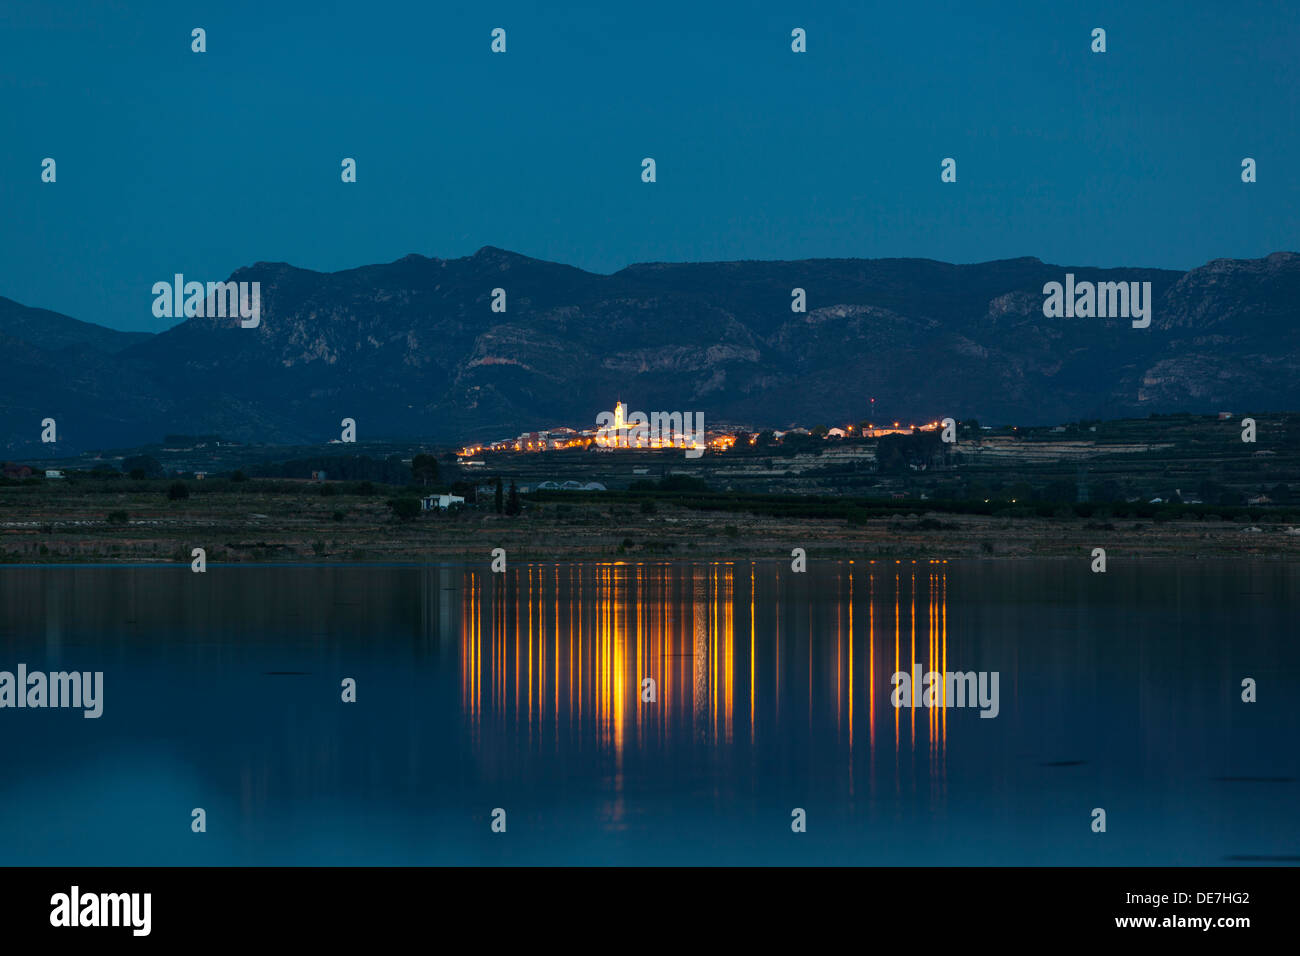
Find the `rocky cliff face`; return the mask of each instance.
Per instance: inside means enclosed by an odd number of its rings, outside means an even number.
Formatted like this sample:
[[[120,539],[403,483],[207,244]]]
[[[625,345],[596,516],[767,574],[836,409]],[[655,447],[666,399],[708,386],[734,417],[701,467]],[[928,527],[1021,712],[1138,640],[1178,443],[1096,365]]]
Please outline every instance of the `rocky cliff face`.
[[[862,419],[875,396],[878,419],[931,419],[948,415],[1027,424],[1149,412],[1300,408],[1300,255],[1280,252],[1261,260],[1216,260],[1190,272],[1054,266],[1029,258],[963,266],[922,260],[832,260],[636,265],[605,277],[487,247],[457,261],[408,256],[396,262],[325,274],[264,262],[239,271],[231,280],[261,282],[261,325],[244,330],[236,319],[192,318],[157,336],[128,336],[0,300],[0,446],[34,455],[41,417],[59,417],[61,439],[80,449],[158,440],[164,432],[218,433],[247,441],[316,442],[337,437],[342,417],[357,419],[359,438],[415,437],[450,442],[561,424],[585,427],[620,397],[634,410],[703,411],[707,421],[776,426]],[[1127,318],[1044,318],[1042,286],[1071,272],[1078,281],[1151,281],[1154,304],[1150,329],[1134,329]],[[806,289],[807,313],[791,312],[791,289]],[[506,291],[506,312],[491,311],[492,289]]]

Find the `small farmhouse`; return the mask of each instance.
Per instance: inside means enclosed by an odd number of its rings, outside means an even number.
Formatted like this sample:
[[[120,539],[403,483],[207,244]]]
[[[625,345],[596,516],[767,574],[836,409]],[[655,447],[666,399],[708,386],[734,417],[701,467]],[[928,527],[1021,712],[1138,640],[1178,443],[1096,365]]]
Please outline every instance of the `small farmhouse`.
[[[436,510],[445,511],[453,507],[460,507],[464,505],[465,501],[464,497],[448,494],[430,495],[421,499],[421,511],[429,511]]]

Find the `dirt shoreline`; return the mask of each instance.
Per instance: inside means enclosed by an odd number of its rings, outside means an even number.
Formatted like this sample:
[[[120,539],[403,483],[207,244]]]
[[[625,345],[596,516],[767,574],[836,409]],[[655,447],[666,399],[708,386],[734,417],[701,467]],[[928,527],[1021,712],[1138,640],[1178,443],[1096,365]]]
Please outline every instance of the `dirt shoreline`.
[[[489,560],[493,548],[505,548],[510,560],[789,559],[794,548],[803,548],[808,557],[922,561],[958,558],[1089,558],[1094,548],[1105,548],[1108,559],[1191,557],[1300,560],[1300,529],[1284,523],[1181,518],[1152,520],[1015,517],[935,513],[875,518],[855,524],[842,519],[778,518],[695,510],[660,503],[651,514],[632,504],[533,505],[517,518],[473,509],[450,515],[428,514],[406,522],[395,519],[383,498],[339,496],[296,498],[256,494],[199,496],[175,503],[150,496],[66,495],[37,503],[0,494],[0,562],[28,564],[190,562],[193,548],[204,548],[208,562],[409,562]]]

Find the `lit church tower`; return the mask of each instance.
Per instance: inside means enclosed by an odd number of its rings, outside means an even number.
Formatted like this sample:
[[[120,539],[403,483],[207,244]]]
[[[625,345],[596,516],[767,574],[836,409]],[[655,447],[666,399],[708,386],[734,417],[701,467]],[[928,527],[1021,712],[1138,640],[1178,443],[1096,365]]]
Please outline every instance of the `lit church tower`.
[[[620,401],[616,402],[613,427],[614,443],[616,447],[619,443],[619,438],[624,436],[626,409],[626,405]]]

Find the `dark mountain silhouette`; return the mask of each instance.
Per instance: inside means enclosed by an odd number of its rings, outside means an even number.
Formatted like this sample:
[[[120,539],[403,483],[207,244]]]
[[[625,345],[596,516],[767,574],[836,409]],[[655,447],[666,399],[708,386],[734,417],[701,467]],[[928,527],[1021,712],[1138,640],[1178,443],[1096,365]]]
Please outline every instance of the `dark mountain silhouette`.
[[[10,455],[39,453],[39,419],[56,417],[62,446],[71,450],[157,441],[165,432],[212,433],[247,441],[314,443],[337,437],[344,416],[357,420],[359,440],[406,436],[449,442],[564,424],[587,428],[620,397],[636,411],[703,411],[707,423],[737,422],[766,427],[868,418],[873,395],[879,420],[953,417],[1030,424],[1159,412],[1300,408],[1300,255],[1280,252],[1259,260],[1216,260],[1190,272],[1055,266],[1031,257],[963,266],[915,259],[638,264],[606,277],[488,247],[450,261],[416,256],[326,275],[279,263],[256,263],[230,279],[261,282],[261,325],[244,330],[234,318],[191,318],[156,336],[124,334],[0,300],[0,439]],[[1151,328],[1133,329],[1128,318],[1044,318],[1042,287],[1071,271],[1078,281],[1151,281],[1154,299]],[[808,313],[791,312],[791,289],[806,289]],[[492,289],[506,289],[507,312],[491,311]]]
[[[79,320],[47,310],[27,307],[0,296],[0,334],[10,339],[34,344],[46,351],[56,351],[67,348],[92,350],[112,354],[152,337],[151,333],[123,332]]]
[[[132,346],[154,337],[147,333],[127,333],[84,322],[47,310],[27,307],[0,297],[0,448],[32,455],[50,455],[49,448],[40,444],[41,420],[54,417],[61,431],[71,426],[80,441],[61,443],[59,447],[74,450],[101,444],[161,436],[157,429],[175,400],[155,395],[148,384],[149,369],[137,369],[121,354]]]

